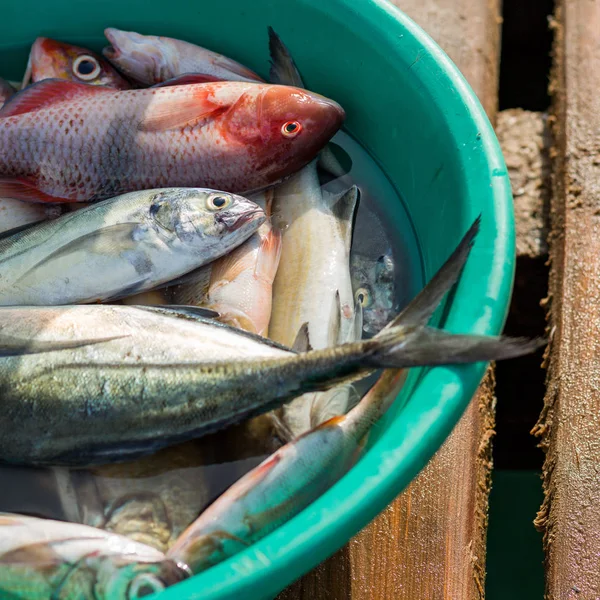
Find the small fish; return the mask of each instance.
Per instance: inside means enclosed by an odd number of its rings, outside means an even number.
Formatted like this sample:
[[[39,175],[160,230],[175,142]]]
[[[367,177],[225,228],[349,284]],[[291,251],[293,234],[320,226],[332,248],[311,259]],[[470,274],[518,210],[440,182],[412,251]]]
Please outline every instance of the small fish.
[[[9,232],[38,222],[56,218],[61,215],[61,209],[58,205],[38,204],[16,200],[9,198],[0,198],[0,233]]]
[[[395,315],[398,311],[398,305],[395,292],[394,279],[395,267],[391,251],[383,254],[376,259],[352,252],[350,262],[350,270],[355,301],[362,305],[363,323],[363,331],[369,335],[373,335],[380,331]]]
[[[186,565],[167,559],[164,554],[152,548],[120,536],[82,525],[5,513],[0,513],[0,597],[5,598],[27,600],[65,599],[70,598],[81,600],[133,600],[162,590],[189,577],[191,573]]]
[[[103,49],[103,53],[118,69],[137,82],[147,86],[160,83],[180,75],[191,73],[204,76],[206,81],[224,81],[259,82],[263,80],[256,74],[242,65],[224,56],[187,42],[162,36],[143,35],[133,32],[122,31],[115,28],[107,28],[104,33],[111,45]]]
[[[48,38],[38,37],[31,48],[26,72],[23,79],[22,88],[45,79],[64,79],[92,85],[106,86],[124,91],[133,87],[105,59],[88,49]]]
[[[299,354],[263,338],[194,314],[195,309],[98,305],[0,308],[0,333],[9,339],[30,340],[32,344],[44,343],[46,352],[0,357],[0,388],[4,415],[0,422],[0,460],[22,464],[97,464],[122,461],[152,453],[165,446],[198,437],[276,408],[303,394],[354,382],[381,368],[455,364],[505,359],[530,353],[540,346],[540,341],[453,334],[423,326],[406,327],[397,318],[372,339]],[[445,279],[435,276],[424,292],[432,312],[449,287]],[[401,313],[406,316],[421,308],[410,305]],[[65,350],[64,345],[84,344],[88,344]],[[54,344],[60,345],[56,351],[47,350]],[[0,337],[0,354],[4,348]]]
[[[340,127],[345,117],[343,109],[336,103],[319,95],[291,87],[254,83],[229,82],[183,85],[123,91],[60,80],[44,80],[19,93],[0,110],[0,196],[37,202],[97,201],[135,190],[164,187],[205,187],[238,193],[258,191],[276,183],[308,163]]]
[[[281,233],[267,220],[260,227],[257,232],[243,244],[230,253],[207,266],[211,273],[200,273],[193,282],[176,287],[173,297],[174,304],[179,304],[203,306],[219,313],[218,320],[233,326],[266,337],[271,313],[273,283],[279,262],[281,249]],[[270,191],[252,198],[270,217],[272,192]]]
[[[8,306],[69,304],[108,300],[147,290],[197,268],[230,251],[251,236],[265,219],[264,213],[257,205],[242,197],[212,190],[188,188],[168,188],[131,193],[102,202],[28,229],[0,241],[0,305]]]
[[[169,557],[189,564],[194,573],[199,573],[248,547],[300,512],[327,490],[349,470],[358,457],[373,424],[381,418],[393,402],[406,374],[400,369],[390,369],[385,371],[375,385],[347,415],[335,417],[288,443],[239,480],[211,505],[182,535],[168,553]],[[423,330],[437,306],[459,277],[478,229],[475,223],[449,259],[417,297],[388,327],[388,331],[394,327]],[[436,345],[437,331],[429,341]]]
[[[4,103],[14,95],[17,91],[10,83],[2,78],[0,78],[0,109]]]

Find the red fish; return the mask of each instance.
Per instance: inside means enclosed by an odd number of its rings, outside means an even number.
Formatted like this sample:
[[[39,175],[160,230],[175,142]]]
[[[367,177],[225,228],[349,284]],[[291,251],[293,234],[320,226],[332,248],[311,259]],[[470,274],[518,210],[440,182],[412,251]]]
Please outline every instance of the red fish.
[[[60,78],[93,85],[102,85],[124,90],[132,87],[130,83],[119,74],[109,62],[89,49],[43,37],[38,37],[31,48],[27,70],[21,87],[24,87],[31,82],[37,82],[45,79]]]
[[[121,91],[58,80],[45,80],[16,95],[0,111],[0,196],[33,201],[59,202],[94,201],[141,189],[172,187],[201,187],[247,193],[268,187],[303,167],[317,154],[342,124],[346,114],[336,102],[299,88],[256,83],[224,82]]]

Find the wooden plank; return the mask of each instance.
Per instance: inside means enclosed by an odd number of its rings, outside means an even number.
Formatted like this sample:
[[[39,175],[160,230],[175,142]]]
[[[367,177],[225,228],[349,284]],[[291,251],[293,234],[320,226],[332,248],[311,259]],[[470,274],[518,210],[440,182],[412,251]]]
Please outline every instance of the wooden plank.
[[[435,599],[480,600],[484,595],[486,529],[491,466],[491,440],[494,429],[494,376],[490,367],[482,385],[454,431],[417,479],[380,515],[339,552],[279,595],[279,600],[311,599],[356,600],[392,599],[396,600]],[[422,26],[450,55],[475,90],[492,121],[496,115],[500,32],[500,0],[396,0],[395,4]]]
[[[517,257],[533,259],[546,257],[548,253],[547,239],[548,235],[551,183],[550,136],[547,122],[548,116],[544,113],[528,111],[521,109],[508,109],[498,113],[496,127],[496,131],[508,169],[514,197]]]
[[[554,72],[551,80],[554,151],[553,198],[551,204],[550,269],[548,315],[551,344],[547,356],[547,389],[544,409],[534,431],[541,439],[546,458],[543,471],[545,499],[535,522],[543,532],[547,568],[546,597],[550,600],[591,600],[600,597],[600,482],[598,474],[600,459],[600,98],[600,0],[558,0],[555,22]]]

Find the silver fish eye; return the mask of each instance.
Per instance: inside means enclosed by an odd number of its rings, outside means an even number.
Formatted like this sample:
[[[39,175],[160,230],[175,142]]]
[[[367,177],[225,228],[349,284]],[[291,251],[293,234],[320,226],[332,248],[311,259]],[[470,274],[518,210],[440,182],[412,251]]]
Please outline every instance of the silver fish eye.
[[[88,55],[81,55],[73,62],[73,73],[80,79],[86,81],[90,81],[96,78],[101,73],[101,67],[98,61],[95,57]]]
[[[207,208],[212,211],[218,211],[228,207],[231,203],[231,198],[223,195],[216,194],[208,198],[207,203]]]
[[[362,305],[363,308],[368,308],[372,303],[372,296],[370,290],[366,287],[362,287],[357,289],[354,296],[355,297],[355,301]]]
[[[157,576],[147,573],[143,573],[136,576],[132,581],[129,587],[127,596],[128,600],[135,600],[152,594],[165,589],[165,585]]]

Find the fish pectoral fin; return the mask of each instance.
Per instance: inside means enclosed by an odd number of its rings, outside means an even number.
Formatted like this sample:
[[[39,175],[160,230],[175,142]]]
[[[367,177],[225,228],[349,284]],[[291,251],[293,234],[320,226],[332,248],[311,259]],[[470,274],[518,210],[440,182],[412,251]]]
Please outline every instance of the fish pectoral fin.
[[[274,280],[279,265],[282,247],[282,235],[279,229],[272,228],[264,238],[260,246],[254,274],[256,278],[267,280],[270,284]]]
[[[34,111],[78,97],[87,97],[98,94],[112,93],[116,90],[107,87],[82,84],[60,79],[47,79],[29,86],[9,99],[0,110],[0,118],[17,115]]]
[[[314,428],[324,423],[332,418],[346,414],[353,404],[356,404],[360,398],[358,394],[353,386],[342,386],[316,395],[310,409],[310,427]]]
[[[154,305],[136,305],[138,308],[150,311],[175,316],[179,316],[191,318],[214,319],[218,318],[221,314],[216,311],[207,308],[188,305],[162,305],[158,306]]]
[[[208,101],[205,92],[199,92],[183,98],[175,96],[161,98],[149,104],[143,118],[138,127],[141,131],[156,132],[186,127],[206,118],[212,117],[230,107]]]
[[[0,356],[2,357],[32,354],[73,349],[123,338],[128,337],[127,335],[102,338],[94,338],[78,340],[58,341],[38,341],[30,339],[23,339],[4,334],[0,331]]]
[[[337,221],[340,228],[346,245],[346,249],[349,254],[352,242],[352,234],[354,227],[358,207],[360,200],[360,190],[355,184],[351,188],[340,194],[330,196],[330,207],[333,214]]]
[[[270,71],[270,83],[305,88],[304,83],[297,67],[288,49],[273,28],[268,26],[269,44],[269,49],[271,66]]]
[[[45,257],[25,272],[15,283],[23,283],[28,279],[34,278],[38,284],[42,278],[39,270],[43,268],[52,273],[52,269],[48,270],[50,264],[76,252],[81,252],[87,255],[92,254],[111,254],[116,255],[126,250],[134,249],[137,245],[133,238],[133,234],[137,227],[138,223],[122,223],[101,228],[93,232],[85,234],[67,243]],[[61,272],[59,265],[56,272]]]
[[[298,353],[309,352],[312,348],[310,342],[308,327],[308,322],[305,322],[300,328],[297,334],[291,349]]]
[[[41,203],[61,203],[70,202],[70,199],[60,197],[56,197],[39,190],[37,181],[33,178],[20,177],[18,178],[10,178],[0,179],[0,197],[13,198],[18,200]]]

